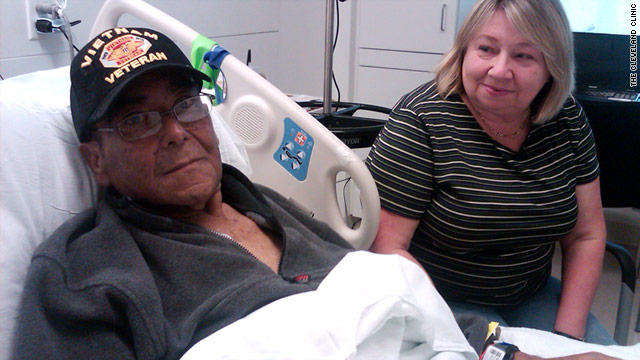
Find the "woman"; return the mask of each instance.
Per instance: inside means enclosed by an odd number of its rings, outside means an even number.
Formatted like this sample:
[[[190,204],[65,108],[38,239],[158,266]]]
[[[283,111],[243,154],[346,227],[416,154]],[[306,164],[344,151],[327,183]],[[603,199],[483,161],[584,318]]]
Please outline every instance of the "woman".
[[[572,36],[565,13],[557,0],[480,0],[466,18],[452,48],[438,66],[435,79],[404,96],[395,106],[386,125],[373,146],[366,162],[378,186],[382,207],[379,230],[371,250],[375,252],[401,254],[423,266],[454,311],[471,310],[512,326],[526,326],[552,331],[570,337],[605,344],[614,343],[612,338],[589,312],[601,271],[606,235],[599,190],[599,170],[592,133],[580,106],[571,95],[574,84]],[[562,283],[550,277],[552,257],[556,240],[562,248]]]

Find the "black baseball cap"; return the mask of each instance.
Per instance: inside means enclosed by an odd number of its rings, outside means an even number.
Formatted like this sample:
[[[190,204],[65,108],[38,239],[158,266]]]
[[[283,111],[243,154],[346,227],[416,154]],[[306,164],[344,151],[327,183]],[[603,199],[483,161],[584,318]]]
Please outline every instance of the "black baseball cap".
[[[104,31],[90,41],[78,53],[73,60],[70,69],[71,84],[70,97],[70,104],[75,129],[80,142],[90,141],[90,132],[92,125],[103,118],[117,97],[127,85],[140,76],[152,70],[160,69],[182,72],[196,80],[212,81],[207,75],[193,68],[189,60],[174,42],[158,31],[144,28],[128,28],[120,27]]]

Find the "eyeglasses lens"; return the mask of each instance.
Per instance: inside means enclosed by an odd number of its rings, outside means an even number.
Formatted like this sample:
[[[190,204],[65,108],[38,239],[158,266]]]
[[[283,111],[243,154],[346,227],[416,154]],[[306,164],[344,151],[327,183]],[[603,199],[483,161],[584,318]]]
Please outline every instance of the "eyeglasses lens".
[[[117,125],[120,134],[124,139],[133,141],[155,134],[162,126],[162,116],[164,115],[157,112],[148,112],[137,114],[120,121]],[[186,99],[176,104],[172,109],[164,114],[172,113],[175,114],[177,120],[184,125],[192,124],[207,117],[211,111],[212,105],[211,99],[206,95],[201,95]]]

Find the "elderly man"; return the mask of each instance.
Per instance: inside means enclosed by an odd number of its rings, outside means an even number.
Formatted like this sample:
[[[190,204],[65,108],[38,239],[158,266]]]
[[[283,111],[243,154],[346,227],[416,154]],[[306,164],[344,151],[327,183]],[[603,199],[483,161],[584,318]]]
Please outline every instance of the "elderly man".
[[[32,260],[13,344],[13,358],[74,359],[175,359],[200,340],[269,303],[288,296],[314,290],[352,248],[326,225],[312,219],[273,191],[253,184],[236,169],[221,162],[217,139],[209,115],[212,104],[211,96],[200,93],[203,80],[211,79],[194,69],[176,45],[161,33],[149,29],[117,28],[103,32],[81,50],[71,65],[71,108],[82,155],[100,185],[106,189],[104,198],[95,209],[90,209],[67,222],[39,247]],[[507,360],[515,354],[515,347],[503,348]],[[515,358],[529,358],[518,351]],[[467,352],[461,358],[474,357]],[[438,324],[426,324],[437,329]]]
[[[13,358],[176,358],[197,341],[264,305],[282,297],[315,289],[326,275],[352,248],[327,226],[306,216],[273,191],[254,185],[236,169],[221,163],[218,142],[209,116],[211,97],[200,93],[203,80],[209,80],[207,76],[193,68],[178,47],[163,34],[149,29],[117,28],[100,34],[81,50],[71,65],[71,109],[82,155],[100,185],[107,189],[105,198],[96,209],[89,210],[65,224],[36,251],[30,268],[13,349]]]

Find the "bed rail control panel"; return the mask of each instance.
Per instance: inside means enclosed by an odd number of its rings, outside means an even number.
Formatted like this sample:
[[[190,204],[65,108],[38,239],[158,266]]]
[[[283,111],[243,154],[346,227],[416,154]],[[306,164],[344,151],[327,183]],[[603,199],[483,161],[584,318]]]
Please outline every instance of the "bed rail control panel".
[[[284,132],[282,142],[280,146],[273,156],[276,161],[295,178],[300,181],[306,180],[307,175],[307,171],[309,167],[309,163],[314,144],[313,137],[305,131],[292,120],[288,117],[284,119]]]

